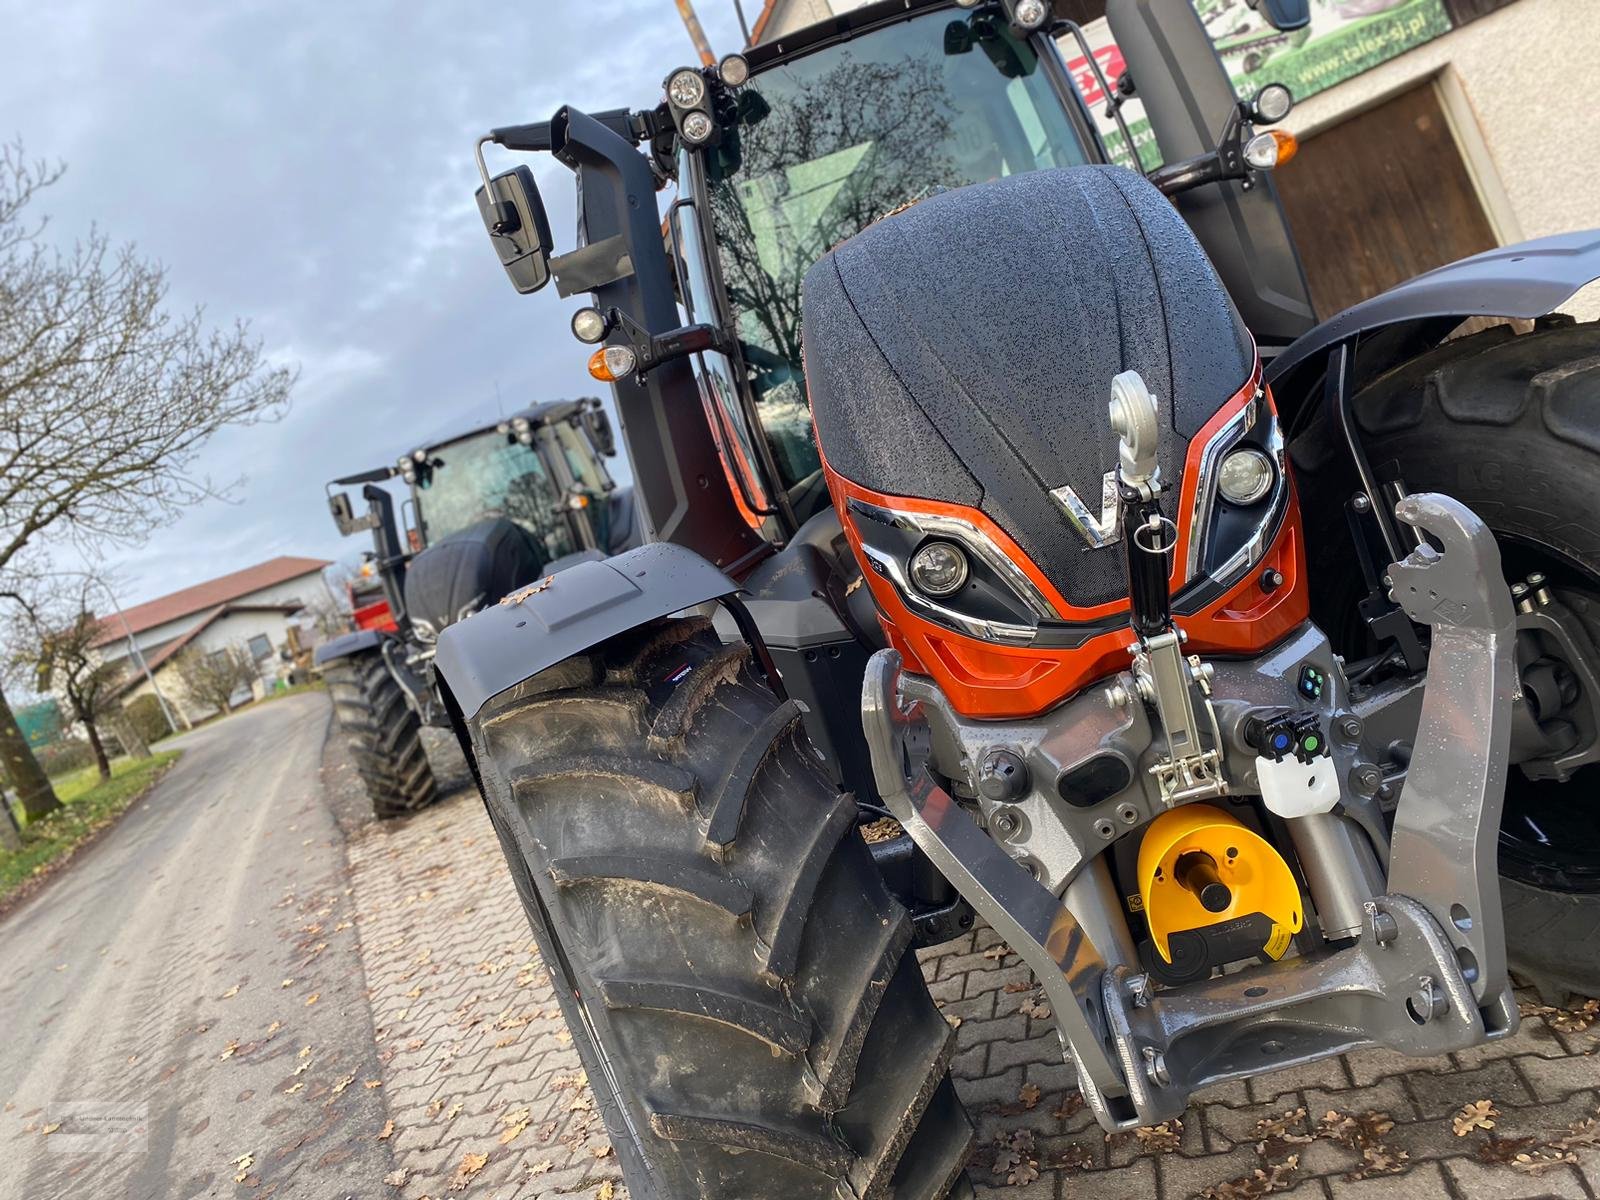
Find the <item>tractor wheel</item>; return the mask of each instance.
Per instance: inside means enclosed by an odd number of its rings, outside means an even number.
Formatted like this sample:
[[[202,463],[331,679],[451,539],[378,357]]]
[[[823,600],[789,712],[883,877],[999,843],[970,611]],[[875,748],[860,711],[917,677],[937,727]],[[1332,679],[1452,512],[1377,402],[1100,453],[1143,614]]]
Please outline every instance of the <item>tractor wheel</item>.
[[[337,722],[351,750],[358,771],[378,818],[400,817],[427,807],[437,800],[435,780],[420,737],[420,722],[377,650],[367,650],[335,660],[323,668]]]
[[[1593,639],[1600,643],[1600,323],[1556,325],[1518,336],[1502,326],[1450,342],[1376,380],[1355,397],[1355,412],[1373,465],[1397,461],[1408,489],[1449,493],[1472,508],[1498,536],[1508,583],[1542,571],[1558,597],[1582,619]],[[1582,768],[1566,783],[1529,781],[1514,765],[1509,773],[1500,838],[1500,863],[1509,959],[1513,969],[1551,1001],[1562,1002],[1569,994],[1600,995],[1600,768],[1600,764]],[[1302,494],[1327,496],[1314,518],[1324,529],[1311,532],[1313,595],[1328,594],[1327,611],[1313,612],[1331,633],[1349,620],[1354,601],[1331,599],[1333,581],[1354,573],[1339,557],[1348,541],[1340,498],[1354,485],[1326,482],[1314,472]],[[1315,430],[1318,457],[1325,457],[1329,441]]]
[[[932,1003],[912,951],[910,917],[887,892],[856,829],[856,806],[826,780],[805,735],[798,704],[779,701],[752,670],[746,646],[723,646],[703,618],[658,621],[545,671],[495,698],[469,724],[486,803],[633,1198],[877,1198],[936,1200],[958,1185],[974,1134],[947,1075],[955,1033]]]

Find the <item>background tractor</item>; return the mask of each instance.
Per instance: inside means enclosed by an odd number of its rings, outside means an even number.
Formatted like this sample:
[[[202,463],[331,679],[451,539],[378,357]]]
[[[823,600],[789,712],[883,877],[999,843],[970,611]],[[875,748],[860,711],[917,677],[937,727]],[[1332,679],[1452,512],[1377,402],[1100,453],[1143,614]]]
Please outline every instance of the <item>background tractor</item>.
[[[317,647],[315,661],[328,682],[337,718],[378,816],[393,816],[417,810],[436,799],[434,780],[420,737],[421,726],[443,724],[433,666],[438,634],[453,622],[566,565],[619,552],[639,541],[631,488],[616,486],[603,461],[616,453],[610,422],[597,398],[542,403],[510,416],[423,444],[390,465],[334,480],[328,487],[330,509],[342,535],[371,531],[374,544],[351,587],[353,631]],[[358,518],[344,488],[360,486],[367,511]],[[394,480],[407,488],[397,512]]]
[[[516,288],[591,295],[572,327],[615,392],[647,545],[572,568],[447,630],[439,640],[440,698],[469,757],[631,1188],[637,1196],[941,1196],[958,1187],[972,1132],[947,1076],[952,1042],[908,951],[987,919],[1040,978],[1089,1103],[1108,1130],[1168,1120],[1196,1088],[1376,1043],[1419,1055],[1477,1044],[1515,1028],[1504,959],[1549,989],[1600,986],[1600,960],[1585,934],[1600,914],[1600,846],[1582,836],[1585,767],[1598,750],[1591,597],[1600,597],[1596,329],[1550,315],[1600,271],[1600,234],[1547,239],[1453,264],[1316,325],[1269,173],[1291,143],[1270,129],[1292,103],[1282,88],[1239,99],[1190,5],[1111,0],[1106,15],[1128,71],[1103,94],[1140,97],[1166,164],[1144,179],[1113,168],[1054,41],[1080,32],[1038,0],[891,0],[666,80],[661,104],[498,128],[479,141],[484,223]],[[580,246],[557,256],[531,170],[488,176],[482,146],[550,153],[578,177]],[[1481,315],[1524,318],[1533,329],[1448,336]],[[1304,24],[1306,6],[1261,1],[1280,30]]]

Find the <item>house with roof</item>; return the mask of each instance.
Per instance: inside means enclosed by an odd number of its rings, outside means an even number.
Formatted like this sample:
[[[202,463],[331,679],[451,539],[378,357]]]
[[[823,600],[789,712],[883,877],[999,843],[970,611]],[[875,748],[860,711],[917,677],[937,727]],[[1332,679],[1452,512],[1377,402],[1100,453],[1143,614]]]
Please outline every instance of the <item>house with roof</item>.
[[[234,645],[245,648],[256,663],[258,679],[268,686],[283,670],[284,649],[305,647],[312,624],[306,613],[337,604],[322,573],[328,560],[283,555],[105,616],[94,645],[106,662],[126,662],[123,702],[153,692],[145,667],[176,716],[185,726],[213,714],[214,708],[188,695],[175,668],[178,654],[192,647],[203,653],[215,653]]]

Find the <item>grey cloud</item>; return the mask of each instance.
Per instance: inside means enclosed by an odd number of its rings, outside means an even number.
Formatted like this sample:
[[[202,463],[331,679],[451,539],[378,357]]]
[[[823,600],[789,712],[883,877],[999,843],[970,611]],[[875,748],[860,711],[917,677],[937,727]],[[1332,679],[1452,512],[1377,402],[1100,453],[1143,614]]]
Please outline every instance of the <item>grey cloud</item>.
[[[282,552],[336,556],[347,551],[325,514],[321,484],[332,476],[381,462],[468,412],[493,413],[497,386],[505,405],[597,391],[566,328],[572,302],[512,293],[483,237],[473,203],[472,138],[489,125],[544,118],[565,101],[593,108],[653,103],[667,70],[693,57],[671,0],[546,1],[501,7],[285,1],[207,6],[155,0],[124,6],[108,0],[58,0],[43,6],[7,0],[0,7],[0,109],[33,153],[66,159],[70,173],[47,198],[57,238],[70,238],[93,222],[169,265],[174,304],[203,303],[216,319],[249,318],[271,355],[304,364],[294,409],[283,423],[225,433],[209,448],[200,469],[220,482],[244,476],[234,504],[208,503],[132,551],[110,550],[131,602]],[[559,245],[570,246],[574,222],[570,175],[537,161]],[[699,0],[700,16],[719,51],[739,44],[731,0]]]

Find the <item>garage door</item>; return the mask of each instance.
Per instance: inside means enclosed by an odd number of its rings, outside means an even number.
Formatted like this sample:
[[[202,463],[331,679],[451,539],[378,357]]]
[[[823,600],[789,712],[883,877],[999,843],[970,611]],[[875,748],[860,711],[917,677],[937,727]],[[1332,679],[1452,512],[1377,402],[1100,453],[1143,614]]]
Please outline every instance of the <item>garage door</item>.
[[[1498,245],[1431,81],[1305,140],[1297,157],[1276,174],[1275,180],[1304,262],[1315,309],[1324,318],[1417,274]]]

